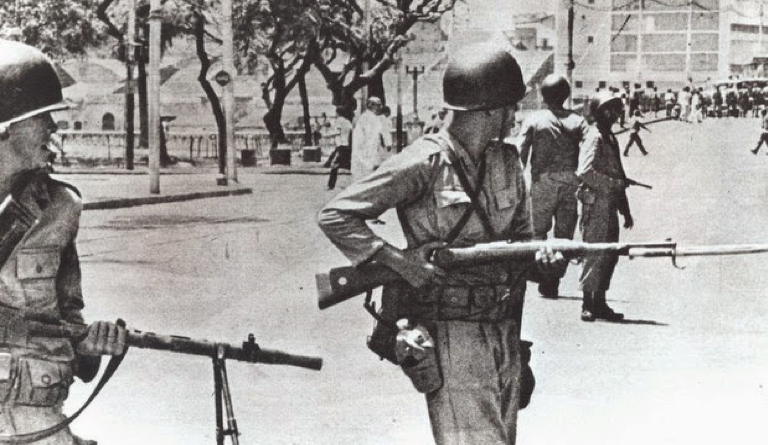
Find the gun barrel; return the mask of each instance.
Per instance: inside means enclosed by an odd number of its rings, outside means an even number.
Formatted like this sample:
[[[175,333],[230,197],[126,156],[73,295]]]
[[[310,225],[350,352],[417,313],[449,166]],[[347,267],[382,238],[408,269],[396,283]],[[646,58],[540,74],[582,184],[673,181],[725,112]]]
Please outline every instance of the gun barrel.
[[[320,370],[322,366],[322,358],[291,354],[281,351],[262,348],[252,342],[244,342],[242,347],[224,343],[210,342],[206,340],[170,335],[159,335],[154,333],[129,330],[126,342],[133,347],[158,350],[184,354],[217,357],[221,347],[225,358],[246,362],[295,366],[316,370]],[[26,321],[30,333],[38,336],[78,338],[83,338],[87,331],[87,325],[64,323],[60,325],[33,321]]]

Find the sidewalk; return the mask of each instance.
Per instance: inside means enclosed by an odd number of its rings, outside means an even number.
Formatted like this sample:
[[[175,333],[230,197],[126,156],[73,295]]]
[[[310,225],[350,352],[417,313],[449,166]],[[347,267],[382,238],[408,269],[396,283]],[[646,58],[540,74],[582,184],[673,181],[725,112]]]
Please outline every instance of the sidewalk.
[[[150,180],[147,169],[143,166],[131,171],[122,169],[98,167],[90,168],[71,168],[56,166],[54,177],[78,187],[83,196],[84,210],[98,210],[131,207],[141,205],[165,203],[208,198],[253,194],[253,188],[236,183],[232,183],[226,186],[217,185],[218,169],[214,166],[182,167],[163,169],[160,176],[160,194],[150,194]],[[299,162],[289,166],[281,165],[238,168],[238,175],[250,175],[266,174],[277,175],[290,174],[313,175],[327,175],[329,171],[321,162]],[[340,175],[350,174],[346,171],[341,171]]]

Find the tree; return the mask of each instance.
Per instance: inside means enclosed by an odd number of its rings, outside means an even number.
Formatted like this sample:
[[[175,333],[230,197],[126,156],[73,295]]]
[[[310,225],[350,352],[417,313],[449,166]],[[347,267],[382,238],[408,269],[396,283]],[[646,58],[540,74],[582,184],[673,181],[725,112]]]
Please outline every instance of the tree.
[[[10,37],[37,48],[53,58],[84,54],[86,50],[99,45],[103,30],[95,17],[96,0],[19,0],[0,2],[0,36]]]
[[[268,63],[270,67],[270,76],[262,85],[261,96],[268,110],[263,119],[270,136],[272,149],[287,141],[281,120],[286,98],[305,76],[312,66],[312,61],[318,56],[317,27],[310,12],[318,5],[316,0],[262,0],[258,2],[239,1],[235,3],[235,28],[234,33],[238,58],[238,65],[248,72],[253,72],[260,63]]]
[[[409,32],[414,25],[419,22],[437,20],[443,14],[453,9],[457,0],[376,0],[366,21],[365,13],[354,0],[322,0],[323,5],[314,10],[316,21],[319,25],[320,46],[322,50],[313,62],[326,81],[332,93],[334,106],[355,110],[355,93],[367,85],[369,94],[385,97],[382,79],[383,74],[394,65],[394,54],[411,40]],[[332,62],[343,54],[348,58],[340,69],[332,69]]]

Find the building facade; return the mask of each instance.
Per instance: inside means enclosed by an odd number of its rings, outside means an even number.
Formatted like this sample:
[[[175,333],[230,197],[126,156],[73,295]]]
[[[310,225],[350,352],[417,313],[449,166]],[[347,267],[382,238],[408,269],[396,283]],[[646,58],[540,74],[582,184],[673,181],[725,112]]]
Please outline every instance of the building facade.
[[[721,0],[582,0],[574,3],[573,58],[575,64],[573,78],[576,94],[589,94],[598,88],[631,86],[668,88],[678,88],[691,80],[695,84],[702,84],[728,74],[729,65],[729,33],[721,9]],[[556,50],[555,71],[565,74],[568,57],[568,2],[560,2],[556,11],[558,44]]]

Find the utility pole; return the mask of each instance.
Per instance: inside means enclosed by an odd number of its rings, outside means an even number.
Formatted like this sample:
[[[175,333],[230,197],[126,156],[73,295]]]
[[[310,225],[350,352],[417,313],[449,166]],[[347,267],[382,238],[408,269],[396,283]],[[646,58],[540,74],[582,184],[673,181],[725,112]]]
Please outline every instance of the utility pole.
[[[237,182],[237,152],[235,138],[235,108],[234,79],[236,76],[236,70],[234,64],[233,33],[232,27],[233,17],[233,7],[232,0],[222,0],[222,56],[223,70],[229,74],[230,81],[223,86],[224,109],[226,133],[226,141],[224,146],[227,154],[226,177],[229,181]]]
[[[573,57],[573,40],[574,18],[574,0],[569,0],[567,20],[568,44],[568,49],[566,67],[566,77],[573,91],[573,71],[575,67],[575,63]],[[568,98],[568,105],[570,109],[572,106],[572,100],[573,94],[570,94]]]
[[[128,8],[127,31],[124,41],[124,48],[126,60],[125,101],[125,115],[124,119],[125,123],[124,129],[126,134],[125,145],[125,164],[126,170],[134,170],[135,123],[134,119],[135,113],[134,79],[133,75],[134,53],[136,51],[135,38],[135,0],[129,0]]]
[[[418,66],[410,67],[406,66],[406,74],[412,75],[413,79],[413,108],[414,122],[417,122],[419,120],[418,115],[418,77],[425,72],[425,68],[423,66],[417,67]]]
[[[370,6],[370,0],[365,0],[363,6],[363,20],[365,28],[365,40],[366,44],[365,51],[366,55],[370,52],[370,14],[369,10]],[[361,100],[360,114],[367,110],[368,91],[368,87],[367,85],[360,89],[361,93],[360,94]],[[363,73],[367,72],[370,66],[367,57],[363,60],[362,67]]]
[[[149,16],[150,39],[149,46],[149,71],[148,75],[149,91],[149,158],[150,194],[160,194],[160,108],[161,104],[160,97],[160,69],[161,47],[161,27],[162,23],[161,0],[151,0]]]
[[[686,78],[685,81],[687,85],[689,79],[691,79],[691,58],[692,36],[691,28],[692,26],[693,0],[688,0],[688,14],[687,21],[686,42],[685,65]]]
[[[403,138],[403,125],[402,102],[402,80],[401,57],[398,53],[395,60],[395,67],[397,78],[397,94],[396,117],[396,130],[397,152],[400,152],[403,148],[404,143]]]

